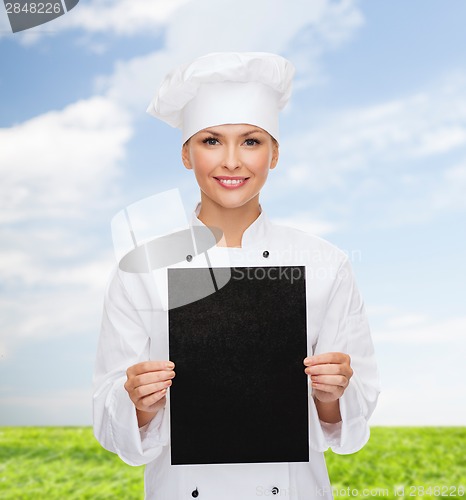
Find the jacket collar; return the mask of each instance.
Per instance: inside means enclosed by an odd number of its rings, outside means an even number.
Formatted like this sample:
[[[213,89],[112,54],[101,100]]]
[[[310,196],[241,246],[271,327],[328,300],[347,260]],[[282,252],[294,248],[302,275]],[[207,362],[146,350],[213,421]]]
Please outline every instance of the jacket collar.
[[[260,214],[256,220],[249,226],[245,230],[242,237],[242,249],[254,246],[264,242],[267,234],[270,228],[270,221],[263,210],[261,205],[259,203]],[[192,214],[191,221],[191,226],[199,225],[207,227],[198,217],[201,206],[201,202],[198,202]],[[216,248],[222,248],[221,246]]]

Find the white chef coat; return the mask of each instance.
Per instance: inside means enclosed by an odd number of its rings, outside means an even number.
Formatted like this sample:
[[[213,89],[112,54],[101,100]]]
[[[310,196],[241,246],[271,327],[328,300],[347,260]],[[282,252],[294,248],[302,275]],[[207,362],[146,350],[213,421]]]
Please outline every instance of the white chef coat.
[[[260,206],[261,214],[243,233],[241,248],[213,247],[207,252],[212,267],[306,266],[307,340],[308,355],[330,352],[343,352],[350,355],[353,375],[340,401],[341,423],[329,424],[319,420],[309,383],[309,462],[254,464],[170,465],[169,394],[166,406],[142,429],[138,428],[135,408],[124,388],[127,367],[145,360],[168,360],[168,316],[149,274],[131,274],[115,269],[106,291],[102,324],[95,369],[93,407],[95,436],[104,448],[118,454],[123,461],[131,465],[145,465],[145,493],[147,499],[176,500],[197,498],[201,500],[250,500],[268,496],[296,500],[333,498],[323,453],[329,447],[337,454],[348,454],[360,450],[369,438],[368,420],[376,405],[379,392],[379,379],[370,332],[362,299],[356,287],[348,256],[323,239],[296,229],[273,224]],[[204,253],[171,267],[208,266]],[[197,217],[201,205],[199,201],[192,215],[192,225],[204,225]]]

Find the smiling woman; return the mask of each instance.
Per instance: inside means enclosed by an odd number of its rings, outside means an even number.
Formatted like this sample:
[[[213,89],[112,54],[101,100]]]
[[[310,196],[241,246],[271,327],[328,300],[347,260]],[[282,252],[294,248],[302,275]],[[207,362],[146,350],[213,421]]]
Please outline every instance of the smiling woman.
[[[201,192],[201,209],[198,217],[206,226],[222,227],[225,246],[236,247],[241,246],[241,236],[248,226],[260,215],[259,204],[259,194],[267,179],[269,170],[276,167],[278,160],[278,144],[265,130],[245,124],[228,124],[201,130],[193,136],[183,145],[182,158],[185,168],[193,170]]]
[[[186,256],[186,260],[166,269],[168,278],[183,275],[182,288],[200,289],[207,269],[214,276],[216,268],[263,269],[239,283],[229,280],[221,290],[216,286],[208,299],[196,299],[174,311],[163,310],[148,277],[115,270],[107,291],[95,374],[94,433],[103,446],[131,465],[145,464],[145,498],[229,500],[253,500],[259,495],[285,495],[291,500],[332,497],[323,451],[330,447],[340,454],[357,452],[369,439],[368,420],[376,405],[379,392],[377,367],[365,311],[346,255],[329,243],[308,233],[270,223],[259,201],[260,193],[279,158],[278,114],[290,97],[294,66],[279,55],[264,53],[213,53],[169,72],[147,111],[182,131],[182,162],[195,175],[201,198],[192,215],[192,226],[221,229],[224,237],[205,253]],[[299,280],[294,273],[287,289],[284,269],[300,270]],[[202,351],[207,332],[209,343],[220,347]],[[180,353],[183,347],[189,351],[189,360]],[[187,395],[179,405],[179,394]]]

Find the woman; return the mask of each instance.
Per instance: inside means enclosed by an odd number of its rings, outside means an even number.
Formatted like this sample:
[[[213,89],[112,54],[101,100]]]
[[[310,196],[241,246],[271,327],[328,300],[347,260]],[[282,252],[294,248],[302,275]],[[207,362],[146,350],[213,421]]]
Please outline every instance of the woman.
[[[300,462],[215,464],[191,466],[171,465],[168,390],[175,383],[176,366],[169,360],[167,314],[161,306],[160,299],[150,294],[143,278],[116,270],[107,290],[95,375],[94,418],[95,435],[101,444],[131,465],[146,464],[145,479],[146,498],[167,500],[189,498],[212,499],[254,499],[260,496],[277,495],[292,499],[333,498],[323,454],[330,447],[338,454],[357,452],[369,439],[368,420],[375,407],[379,391],[376,363],[363,303],[355,285],[349,261],[345,254],[322,239],[298,230],[271,224],[258,200],[270,170],[276,167],[279,155],[278,114],[289,99],[294,69],[290,62],[277,55],[264,53],[214,53],[200,58],[171,72],[164,81],[148,109],[149,113],[182,130],[182,160],[185,167],[193,171],[201,192],[201,198],[192,215],[192,226],[220,227],[224,237],[208,252],[212,266],[232,265],[255,266],[302,266],[306,269],[307,333],[308,356],[302,360],[302,368],[309,378],[309,460]]]

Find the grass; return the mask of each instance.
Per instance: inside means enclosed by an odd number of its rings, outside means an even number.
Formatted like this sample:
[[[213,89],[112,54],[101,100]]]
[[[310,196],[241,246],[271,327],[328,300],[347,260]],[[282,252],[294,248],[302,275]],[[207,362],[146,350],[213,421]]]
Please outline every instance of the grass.
[[[341,495],[336,494],[335,498],[351,497],[368,498],[431,498],[435,496],[454,498],[466,497],[466,491],[462,495],[460,487],[466,489],[466,427],[377,427],[371,429],[371,439],[363,449],[353,455],[337,455],[327,451],[326,456],[331,483],[336,493],[346,493]],[[359,495],[348,495],[348,489],[356,491]]]
[[[91,428],[29,427],[0,428],[0,498],[5,499],[61,499],[143,499],[143,467],[134,468],[123,463],[117,456],[102,449],[95,439]]]
[[[143,467],[131,467],[125,464],[116,456],[102,449],[95,440],[91,428],[60,428],[0,427],[0,499],[122,499],[127,500],[143,498]],[[327,465],[336,498],[430,498],[437,496],[452,498],[466,498],[466,491],[462,495],[460,487],[466,488],[466,427],[417,427],[411,428],[377,427],[372,429],[371,441],[359,452],[352,455],[336,455],[330,451],[326,452]]]

